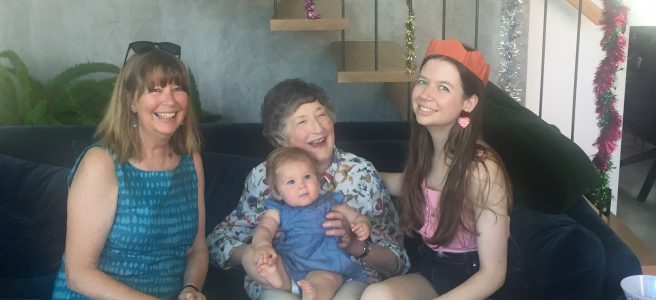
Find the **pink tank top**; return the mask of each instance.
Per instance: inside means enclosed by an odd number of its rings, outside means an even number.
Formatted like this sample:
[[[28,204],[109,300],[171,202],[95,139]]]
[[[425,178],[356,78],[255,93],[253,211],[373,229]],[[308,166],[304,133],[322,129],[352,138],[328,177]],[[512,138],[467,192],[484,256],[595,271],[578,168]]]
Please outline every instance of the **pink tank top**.
[[[424,225],[418,231],[425,241],[433,236],[437,228],[437,220],[436,216],[439,216],[439,204],[441,192],[427,187],[424,182],[422,185],[425,201],[426,201],[424,219]],[[464,229],[460,228],[451,242],[445,246],[439,246],[426,243],[426,245],[435,251],[460,253],[464,252],[477,251],[476,237],[468,233]],[[472,223],[470,228],[475,228]]]

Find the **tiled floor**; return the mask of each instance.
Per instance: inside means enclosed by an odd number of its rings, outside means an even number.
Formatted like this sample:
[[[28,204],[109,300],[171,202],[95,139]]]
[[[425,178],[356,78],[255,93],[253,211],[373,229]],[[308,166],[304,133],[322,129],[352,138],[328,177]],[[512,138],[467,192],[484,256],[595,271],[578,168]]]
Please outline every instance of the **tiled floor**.
[[[651,159],[621,167],[620,172],[618,195],[618,199],[617,216],[643,241],[652,249],[656,251],[656,217],[656,188],[652,188],[645,202],[638,202],[636,198],[642,185],[648,171],[656,159]],[[655,147],[632,136],[629,132],[625,131],[622,143],[622,158],[633,153],[638,153]]]

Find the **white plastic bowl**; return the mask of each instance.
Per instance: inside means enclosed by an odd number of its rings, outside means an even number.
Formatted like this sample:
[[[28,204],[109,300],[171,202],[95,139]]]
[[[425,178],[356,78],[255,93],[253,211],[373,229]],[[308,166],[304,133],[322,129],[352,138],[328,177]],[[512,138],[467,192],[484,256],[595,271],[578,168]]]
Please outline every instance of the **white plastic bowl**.
[[[620,283],[623,290],[625,294],[627,300],[652,300],[656,299],[656,276],[648,275],[634,275],[624,278]]]

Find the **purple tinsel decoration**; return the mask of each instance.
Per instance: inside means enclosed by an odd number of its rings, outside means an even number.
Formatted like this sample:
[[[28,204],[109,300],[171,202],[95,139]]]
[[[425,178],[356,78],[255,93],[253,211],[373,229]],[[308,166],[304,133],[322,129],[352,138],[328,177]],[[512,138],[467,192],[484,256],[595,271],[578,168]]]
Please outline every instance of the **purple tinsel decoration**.
[[[314,10],[314,0],[305,0],[305,4],[306,16],[307,19],[312,20],[320,19],[320,14]]]

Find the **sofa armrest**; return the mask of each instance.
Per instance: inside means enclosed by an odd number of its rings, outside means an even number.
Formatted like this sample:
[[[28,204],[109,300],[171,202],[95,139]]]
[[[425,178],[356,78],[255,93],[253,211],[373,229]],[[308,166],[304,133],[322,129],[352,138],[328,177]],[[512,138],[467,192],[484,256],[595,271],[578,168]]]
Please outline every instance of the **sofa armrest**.
[[[49,298],[55,275],[59,267],[65,244],[67,187],[66,180],[69,169],[20,159],[15,157],[0,154],[0,169],[4,173],[0,184],[0,298]]]
[[[656,275],[656,252],[653,250],[644,242],[627,226],[615,215],[611,213],[607,216],[599,217],[599,212],[589,200],[584,196],[591,209],[597,214],[597,218],[606,225],[613,233],[609,235],[607,230],[606,234],[610,236],[615,236],[621,240],[636,256],[641,266],[642,274]]]

